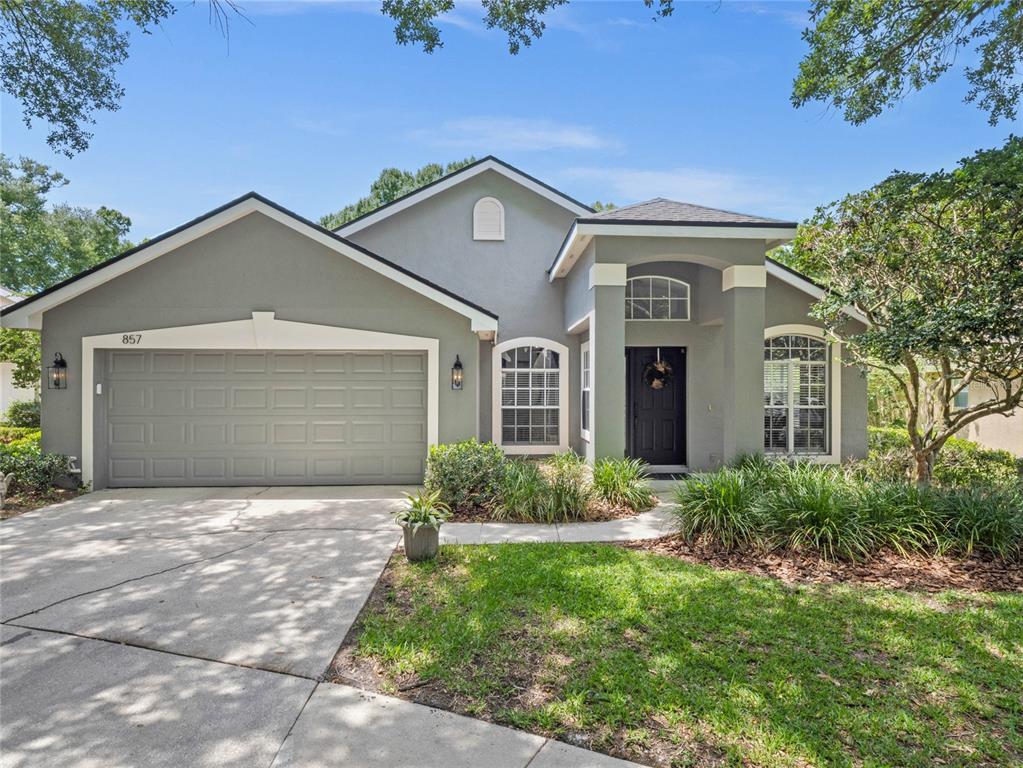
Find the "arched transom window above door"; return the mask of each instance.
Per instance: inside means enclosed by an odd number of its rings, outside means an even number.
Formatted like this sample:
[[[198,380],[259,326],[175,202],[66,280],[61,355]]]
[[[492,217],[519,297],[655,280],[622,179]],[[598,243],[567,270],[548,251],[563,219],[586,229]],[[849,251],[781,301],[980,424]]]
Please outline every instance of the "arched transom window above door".
[[[674,278],[659,276],[641,276],[628,279],[626,285],[626,300],[625,320],[679,320],[686,321],[690,319],[690,287],[688,283]]]

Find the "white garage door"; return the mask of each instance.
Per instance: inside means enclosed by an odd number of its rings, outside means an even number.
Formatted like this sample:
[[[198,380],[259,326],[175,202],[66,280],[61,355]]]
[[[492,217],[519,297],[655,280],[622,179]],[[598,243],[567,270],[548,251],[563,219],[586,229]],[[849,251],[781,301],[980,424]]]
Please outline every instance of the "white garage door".
[[[423,352],[117,350],[108,352],[103,377],[105,400],[105,459],[109,486],[358,484],[422,482],[427,444],[427,364]]]

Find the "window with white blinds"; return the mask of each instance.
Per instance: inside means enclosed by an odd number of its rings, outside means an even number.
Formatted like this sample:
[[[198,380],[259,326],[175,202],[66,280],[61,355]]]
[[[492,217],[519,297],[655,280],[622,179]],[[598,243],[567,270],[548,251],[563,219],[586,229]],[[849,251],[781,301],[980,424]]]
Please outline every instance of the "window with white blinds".
[[[507,446],[559,446],[561,401],[560,384],[561,355],[557,351],[535,346],[520,346],[501,351],[501,444]]]
[[[780,335],[764,341],[764,452],[809,455],[828,454],[829,436],[829,373],[828,346],[825,340],[803,335]]]

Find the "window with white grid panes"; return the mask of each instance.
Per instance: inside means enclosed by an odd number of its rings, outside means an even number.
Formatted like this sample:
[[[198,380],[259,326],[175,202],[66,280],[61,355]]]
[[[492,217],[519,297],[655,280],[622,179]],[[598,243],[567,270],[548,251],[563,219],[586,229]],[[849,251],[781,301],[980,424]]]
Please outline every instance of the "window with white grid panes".
[[[560,353],[539,346],[522,346],[504,350],[501,355],[501,443],[507,446],[558,446],[560,431]]]
[[[829,374],[828,345],[825,340],[803,335],[790,334],[772,337],[764,341],[764,451],[771,453],[810,455],[827,454],[829,440]]]

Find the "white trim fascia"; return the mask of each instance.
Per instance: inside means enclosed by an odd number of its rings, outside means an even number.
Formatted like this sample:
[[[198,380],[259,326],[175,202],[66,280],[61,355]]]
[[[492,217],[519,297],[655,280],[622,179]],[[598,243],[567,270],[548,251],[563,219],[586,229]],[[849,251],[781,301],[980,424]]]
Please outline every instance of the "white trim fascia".
[[[582,317],[571,323],[566,330],[567,333],[571,335],[576,335],[589,330],[594,313],[593,311],[589,311]]]
[[[587,442],[591,442],[591,434],[593,418],[593,361],[590,352],[591,348],[591,343],[588,339],[580,344],[580,435],[581,439]],[[583,400],[582,393],[587,390],[590,394],[589,403],[588,421],[590,425],[590,429],[586,429],[582,428]],[[584,372],[588,372],[589,376],[589,386],[584,390],[582,383],[582,379]],[[583,365],[584,355],[590,354],[588,367]]]
[[[494,171],[579,216],[592,215],[592,211],[573,203],[566,198],[528,177],[515,172],[493,159],[486,159],[473,167],[455,172],[433,184],[358,220],[341,226],[333,231],[344,237],[350,236],[391,216],[449,189],[486,171]]]
[[[819,300],[825,296],[827,292],[822,288],[805,278],[788,270],[772,261],[766,261],[767,274]],[[869,325],[867,318],[860,312],[852,306],[848,306],[842,309],[845,314],[865,325]]]
[[[507,454],[526,455],[542,455],[567,451],[569,447],[568,438],[569,402],[570,398],[569,385],[569,370],[570,362],[568,348],[564,345],[549,339],[538,337],[519,337],[494,345],[492,352],[492,441]],[[548,445],[536,446],[503,445],[501,438],[501,353],[507,349],[521,346],[532,346],[543,347],[558,352],[560,357],[559,378],[559,444],[555,446]]]
[[[81,416],[82,438],[82,482],[93,482],[94,401],[95,395],[94,352],[100,349],[126,349],[135,350],[158,349],[331,350],[413,350],[427,352],[427,443],[432,446],[438,443],[440,374],[438,339],[281,320],[275,318],[275,312],[253,312],[251,319],[178,327],[151,329],[125,329],[115,333],[82,337]],[[124,342],[128,335],[134,339],[129,345]]]
[[[828,350],[831,357],[829,375],[829,403],[830,415],[829,436],[830,452],[826,454],[811,455],[803,454],[795,454],[791,457],[823,464],[841,464],[841,425],[842,395],[841,383],[842,375],[842,345],[840,341],[829,337],[824,329],[806,324],[781,324],[765,328],[764,340],[774,336],[794,334],[810,336],[828,342]]]
[[[255,198],[245,198],[229,208],[134,253],[31,303],[21,310],[16,310],[4,317],[4,326],[41,329],[42,317],[44,312],[81,294],[244,217],[253,213],[260,213],[334,251],[468,318],[472,331],[477,333],[496,331],[499,324],[495,318],[341,241],[301,220]]]
[[[589,288],[591,289],[597,286],[607,286],[618,287],[625,286],[627,281],[627,266],[623,263],[595,263],[590,267],[589,276]]]
[[[683,238],[746,239],[786,242],[796,237],[796,228],[786,227],[702,226],[663,224],[608,224],[575,222],[566,238],[549,273],[549,281],[566,276],[575,262],[575,258],[568,264],[565,256],[576,251],[576,241],[584,237],[591,237],[599,235],[617,236]]]
[[[767,269],[761,265],[733,265],[722,270],[722,292],[726,292],[735,288],[765,288],[767,283]]]

